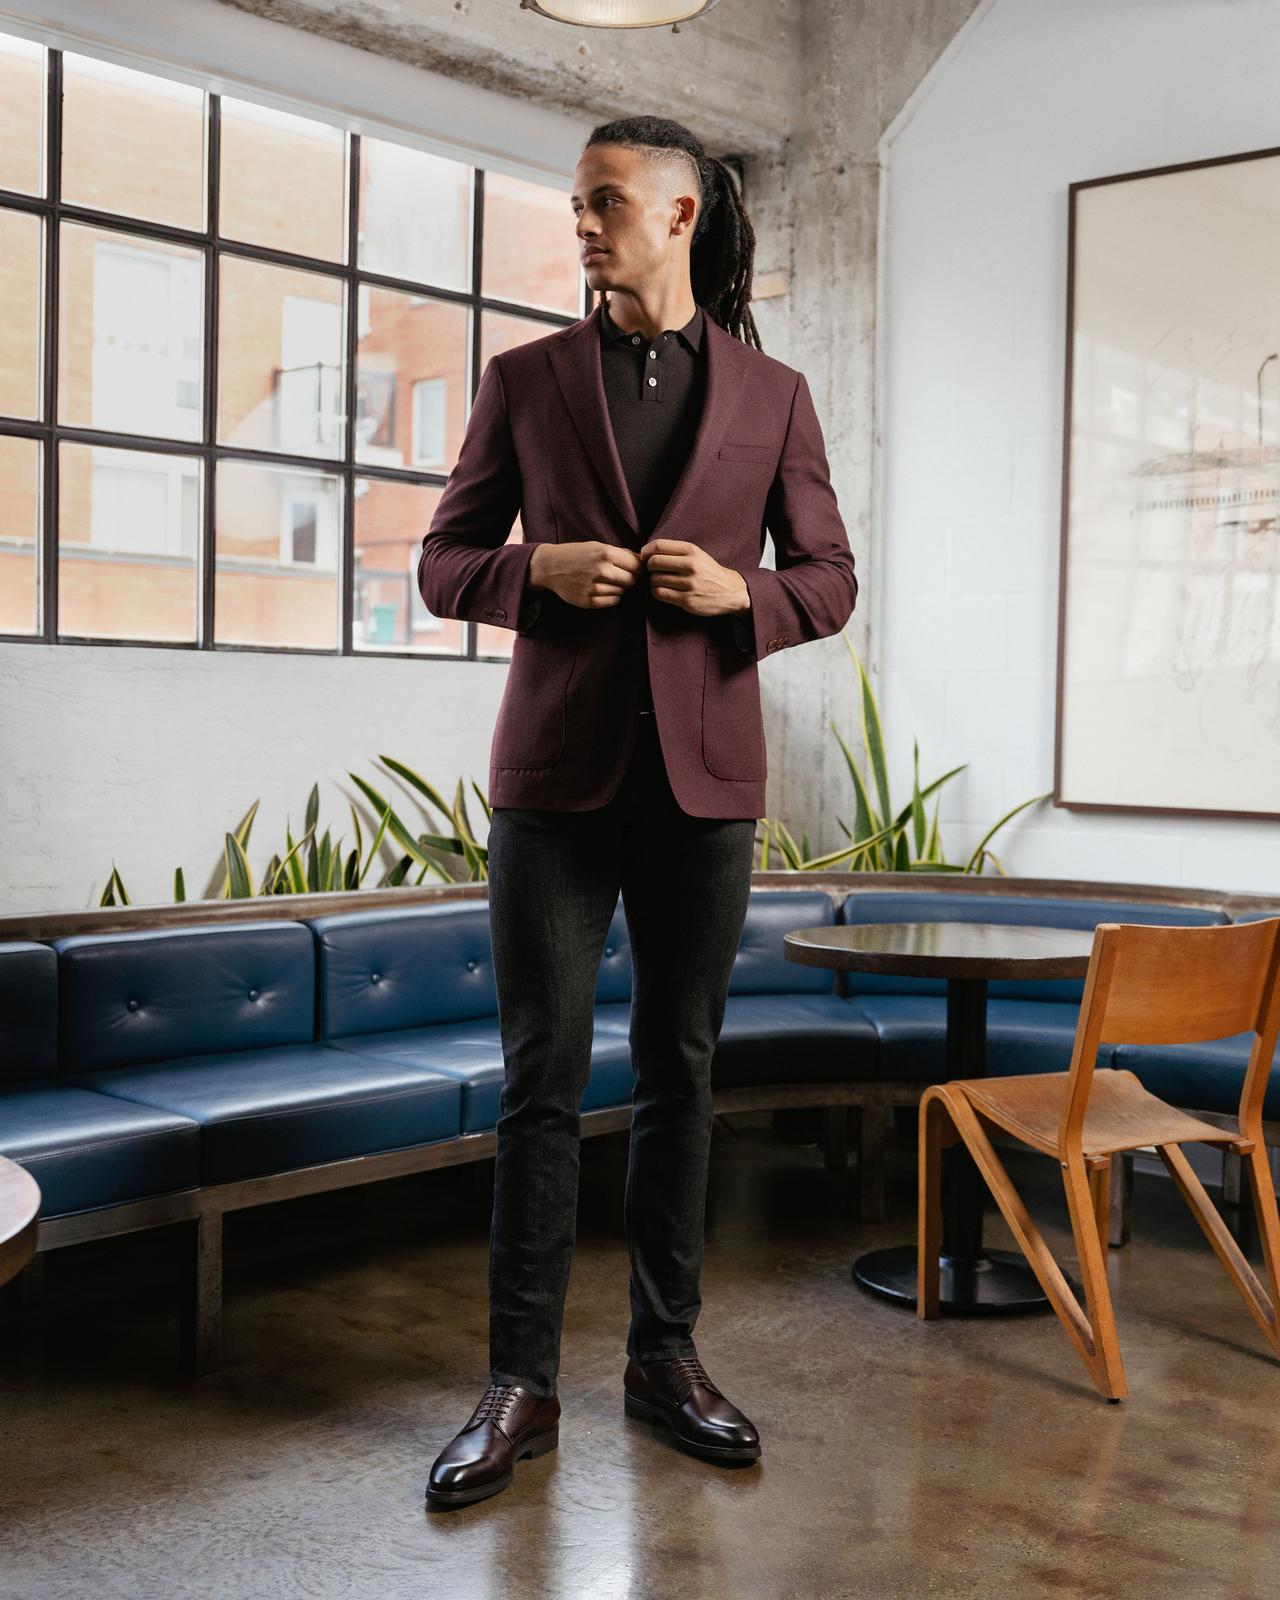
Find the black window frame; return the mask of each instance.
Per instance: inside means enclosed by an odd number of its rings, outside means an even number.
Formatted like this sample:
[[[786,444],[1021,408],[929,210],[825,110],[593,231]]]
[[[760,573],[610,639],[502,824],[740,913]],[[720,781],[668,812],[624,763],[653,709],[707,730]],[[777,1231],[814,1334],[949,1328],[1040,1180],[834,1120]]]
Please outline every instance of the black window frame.
[[[465,291],[357,268],[361,133],[333,121],[346,142],[347,200],[346,260],[337,263],[219,236],[221,93],[199,82],[207,121],[205,181],[208,186],[206,228],[195,230],[63,202],[61,191],[63,47],[45,44],[45,194],[39,197],[0,188],[0,207],[42,217],[44,238],[41,420],[0,415],[0,435],[34,440],[41,446],[40,535],[43,623],[38,633],[0,633],[0,643],[241,652],[454,662],[461,660],[509,661],[511,653],[481,653],[477,647],[479,624],[463,620],[463,648],[459,653],[353,646],[355,481],[361,478],[443,487],[450,474],[355,461],[359,293],[362,287],[402,292],[468,308],[470,328],[467,367],[467,418],[482,375],[482,325],[485,312],[545,324],[548,332],[573,324],[588,312],[591,295],[584,276],[580,279],[578,313],[568,314],[482,294],[485,167],[448,156],[471,170],[471,271]],[[197,441],[61,424],[57,420],[60,237],[63,220],[200,250],[204,259],[202,429]],[[59,446],[65,442],[198,459],[202,467],[199,637],[192,641],[125,639],[58,632]],[[216,443],[219,268],[224,257],[261,262],[339,279],[345,294],[344,448],[341,458],[296,454]],[[336,648],[214,642],[217,464],[225,459],[336,475],[341,496],[340,636]],[[254,100],[253,92],[237,88],[230,98]],[[319,123],[327,120],[324,106],[309,111]],[[394,144],[395,132],[370,136]],[[162,80],[167,75],[157,67],[144,69]],[[94,55],[93,50],[76,48],[71,54]]]

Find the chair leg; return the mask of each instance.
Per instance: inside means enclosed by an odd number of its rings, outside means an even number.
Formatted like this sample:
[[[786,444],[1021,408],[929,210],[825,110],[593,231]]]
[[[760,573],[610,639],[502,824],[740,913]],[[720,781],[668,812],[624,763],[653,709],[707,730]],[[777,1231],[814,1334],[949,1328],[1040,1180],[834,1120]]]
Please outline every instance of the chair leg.
[[[180,1310],[180,1363],[183,1371],[194,1377],[217,1369],[221,1363],[223,1291],[223,1214],[202,1215],[181,1226],[192,1244],[192,1253],[187,1259],[186,1274]]]
[[[864,1105],[859,1112],[859,1215],[861,1221],[876,1222],[883,1220],[885,1188],[884,1181],[885,1131],[886,1110],[882,1105]]]
[[[1112,1189],[1112,1174],[1113,1162],[1109,1160],[1105,1166],[1091,1170],[1089,1174],[1089,1185],[1100,1245],[1105,1256],[1109,1241],[1109,1224]]]
[[[1127,1393],[1090,1187],[1083,1166],[1063,1170],[1077,1252],[1085,1281],[1088,1311],[1082,1308],[1003,1166],[986,1131],[963,1092],[942,1084],[933,1090],[946,1100],[952,1121],[970,1151],[1013,1234],[1099,1392],[1109,1400],[1119,1400]]]
[[[917,1316],[921,1319],[937,1318],[940,1313],[940,1256],[942,1236],[942,1209],[941,1178],[943,1146],[955,1143],[958,1137],[943,1098],[931,1087],[920,1102],[918,1153],[918,1217]]]
[[[1107,1275],[1107,1211],[1110,1195],[1110,1168],[1089,1175],[1082,1164],[1064,1162],[1062,1167],[1063,1181],[1080,1267],[1093,1343],[1092,1359],[1087,1363],[1098,1390],[1110,1399],[1121,1399],[1127,1391]]]
[[[848,1145],[848,1107],[843,1105],[823,1107],[824,1139],[824,1167],[827,1172],[844,1172],[847,1167]]]
[[[1244,1158],[1249,1172],[1256,1218],[1262,1242],[1270,1293],[1264,1288],[1178,1145],[1157,1146],[1161,1157],[1218,1258],[1274,1351],[1280,1355],[1280,1328],[1277,1324],[1277,1268],[1280,1264],[1280,1222],[1268,1159],[1260,1144]]]
[[[1134,1157],[1131,1151],[1119,1152],[1112,1160],[1111,1173],[1110,1211],[1107,1243],[1113,1248],[1122,1247],[1130,1243],[1131,1233],[1134,1169]]]

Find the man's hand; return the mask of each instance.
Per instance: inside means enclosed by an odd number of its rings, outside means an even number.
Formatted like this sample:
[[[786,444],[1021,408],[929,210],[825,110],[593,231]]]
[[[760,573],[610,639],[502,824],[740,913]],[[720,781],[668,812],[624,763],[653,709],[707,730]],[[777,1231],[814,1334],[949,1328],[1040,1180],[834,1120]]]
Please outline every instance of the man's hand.
[[[639,556],[627,548],[599,540],[576,540],[563,543],[538,543],[530,560],[528,583],[533,589],[550,589],[571,605],[586,609],[609,607],[618,605],[624,592],[638,581],[642,566]]]
[[[640,549],[639,558],[646,566],[650,591],[654,598],[676,605],[694,615],[705,616],[739,613],[750,609],[752,596],[740,571],[722,566],[698,545],[682,540],[661,538],[649,541]]]

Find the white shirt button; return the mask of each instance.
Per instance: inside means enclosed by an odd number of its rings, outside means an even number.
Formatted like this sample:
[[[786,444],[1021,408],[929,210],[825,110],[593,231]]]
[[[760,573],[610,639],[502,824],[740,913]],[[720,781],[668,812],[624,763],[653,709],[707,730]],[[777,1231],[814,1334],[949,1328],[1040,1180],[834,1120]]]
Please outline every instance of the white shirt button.
[[[636,335],[632,337],[633,344],[640,344],[640,336]]]
[[[651,386],[656,386],[658,380],[653,376],[648,377],[648,384]]]
[[[648,354],[649,358],[656,359],[657,353],[655,349],[649,349]]]

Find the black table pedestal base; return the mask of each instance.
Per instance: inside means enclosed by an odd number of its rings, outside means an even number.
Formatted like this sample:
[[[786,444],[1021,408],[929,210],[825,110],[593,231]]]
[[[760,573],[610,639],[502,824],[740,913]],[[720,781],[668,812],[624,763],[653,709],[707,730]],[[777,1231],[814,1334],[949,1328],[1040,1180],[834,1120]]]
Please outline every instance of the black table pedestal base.
[[[946,1312],[975,1315],[1048,1309],[1049,1302],[1022,1254],[986,1249],[973,1258],[940,1257],[940,1306]],[[917,1251],[912,1245],[878,1249],[863,1255],[853,1263],[852,1278],[865,1288],[890,1299],[915,1307],[917,1296]],[[1072,1284],[1073,1292],[1080,1293],[1076,1285]]]

